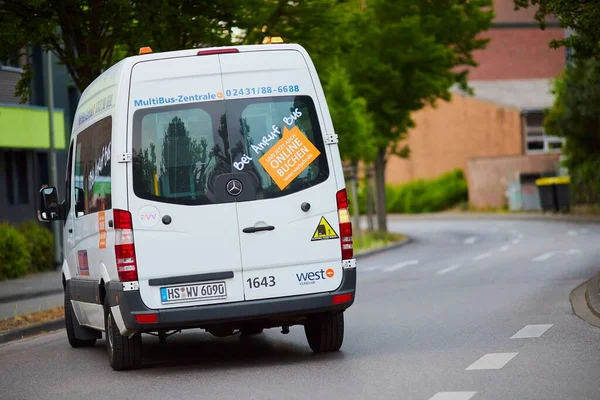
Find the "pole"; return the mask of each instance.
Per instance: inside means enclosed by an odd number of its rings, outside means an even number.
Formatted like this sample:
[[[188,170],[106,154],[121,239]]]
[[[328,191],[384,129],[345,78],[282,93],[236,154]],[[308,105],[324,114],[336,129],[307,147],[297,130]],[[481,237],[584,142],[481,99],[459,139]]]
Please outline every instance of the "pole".
[[[358,238],[361,236],[360,215],[360,209],[359,211],[360,206],[358,200],[357,169],[358,169],[357,165],[351,165],[351,182],[352,192],[351,194],[352,198],[352,202],[354,205],[353,210],[354,215],[354,219],[353,223],[355,227],[354,235]]]
[[[57,167],[55,141],[54,120],[53,82],[52,67],[53,60],[51,51],[47,51],[47,95],[49,118],[49,127],[50,143],[49,152],[50,186],[57,188]],[[59,221],[52,221],[52,227],[54,242],[55,263],[58,267],[62,264],[62,248]]]

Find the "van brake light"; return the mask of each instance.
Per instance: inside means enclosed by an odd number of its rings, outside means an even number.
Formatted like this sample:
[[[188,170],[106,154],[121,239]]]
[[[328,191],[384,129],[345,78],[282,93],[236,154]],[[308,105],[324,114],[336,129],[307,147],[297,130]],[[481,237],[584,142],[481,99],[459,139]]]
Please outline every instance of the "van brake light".
[[[346,189],[342,189],[336,193],[336,197],[340,231],[340,240],[342,256],[342,260],[353,259],[353,237],[352,225],[348,208],[349,205],[347,193]]]
[[[114,208],[113,213],[115,233],[115,250],[117,270],[120,281],[124,282],[137,281],[138,279],[133,230],[131,212]]]
[[[221,49],[203,50],[198,51],[197,55],[211,55],[220,54],[235,53],[239,53],[239,50],[236,48],[219,48]]]

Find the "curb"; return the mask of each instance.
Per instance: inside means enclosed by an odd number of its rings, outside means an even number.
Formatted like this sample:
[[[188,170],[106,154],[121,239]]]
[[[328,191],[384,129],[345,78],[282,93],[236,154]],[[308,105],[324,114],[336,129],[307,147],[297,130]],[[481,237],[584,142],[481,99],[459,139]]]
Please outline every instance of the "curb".
[[[467,213],[469,212],[461,213],[448,212],[446,213],[405,214],[389,214],[388,218],[388,222],[419,220],[429,220],[433,219],[442,220],[462,219],[467,220],[483,220],[487,219],[498,220],[527,220],[553,222],[566,222],[581,223],[600,224],[600,216],[591,216],[568,214],[545,214],[541,213],[537,214],[517,213]]]
[[[387,246],[381,248],[375,249],[360,253],[355,256],[355,259],[359,259],[368,257],[382,253],[400,248],[412,242],[413,240],[412,238],[408,237],[406,239],[400,242]]]
[[[23,328],[17,329],[0,334],[0,344],[3,344],[12,341],[20,339],[24,337],[39,334],[45,332],[58,330],[64,328],[64,318],[53,320],[34,325]]]
[[[30,292],[13,295],[0,297],[0,304],[12,302],[16,301],[34,299],[39,297],[43,297],[51,295],[63,293],[64,289],[62,287],[58,288],[50,289],[34,292]]]

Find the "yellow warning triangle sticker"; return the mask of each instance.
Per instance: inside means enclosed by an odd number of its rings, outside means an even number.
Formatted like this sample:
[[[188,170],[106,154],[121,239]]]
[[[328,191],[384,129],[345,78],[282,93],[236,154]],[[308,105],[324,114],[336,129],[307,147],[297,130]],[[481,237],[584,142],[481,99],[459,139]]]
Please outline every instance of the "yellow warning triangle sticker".
[[[324,240],[329,239],[335,239],[340,238],[335,231],[329,223],[325,218],[326,217],[321,217],[320,221],[315,231],[311,240],[312,241]]]

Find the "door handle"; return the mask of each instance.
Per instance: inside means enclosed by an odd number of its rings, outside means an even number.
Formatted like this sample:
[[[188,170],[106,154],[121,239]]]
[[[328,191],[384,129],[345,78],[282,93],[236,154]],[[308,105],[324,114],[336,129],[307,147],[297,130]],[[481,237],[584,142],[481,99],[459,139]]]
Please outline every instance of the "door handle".
[[[271,231],[275,229],[275,227],[270,225],[269,226],[257,227],[247,227],[243,229],[243,232],[246,233],[253,233],[263,231]]]

